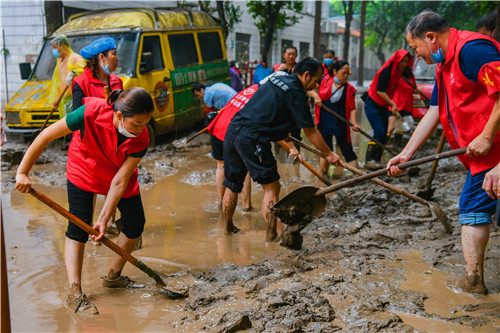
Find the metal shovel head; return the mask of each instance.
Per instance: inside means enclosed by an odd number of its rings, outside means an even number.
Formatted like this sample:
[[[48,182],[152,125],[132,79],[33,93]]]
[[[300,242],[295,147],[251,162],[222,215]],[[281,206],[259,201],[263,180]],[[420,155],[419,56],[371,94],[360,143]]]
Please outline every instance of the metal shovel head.
[[[310,223],[312,219],[322,214],[326,206],[326,199],[325,195],[314,195],[318,190],[318,188],[310,186],[306,186],[295,190],[276,203],[271,209],[271,212],[276,216],[284,223],[289,225],[306,224]]]

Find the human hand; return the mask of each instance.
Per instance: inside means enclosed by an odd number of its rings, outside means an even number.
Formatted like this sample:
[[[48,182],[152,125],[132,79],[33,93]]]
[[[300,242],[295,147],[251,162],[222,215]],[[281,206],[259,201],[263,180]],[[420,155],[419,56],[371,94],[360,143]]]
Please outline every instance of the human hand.
[[[329,164],[336,166],[340,165],[339,164],[344,167],[345,167],[345,164],[340,157],[340,156],[332,152],[332,153],[327,156],[326,157],[327,160]]]
[[[407,162],[411,159],[411,155],[407,155],[403,153],[400,153],[400,154],[394,157],[390,160],[389,161],[386,167],[387,169],[387,174],[390,176],[396,176],[401,175],[404,171],[402,170],[398,167],[396,165]]]
[[[467,148],[466,154],[471,157],[474,157],[478,155],[487,155],[490,150],[492,146],[492,144],[491,140],[485,139],[481,133],[480,135],[470,142]]]
[[[500,199],[500,162],[499,164],[488,172],[486,174],[483,181],[482,188],[487,192],[489,197],[493,199],[498,198],[496,199]]]
[[[289,151],[289,155],[295,160],[298,160],[296,159],[300,158],[300,156],[299,151],[295,148],[291,148]]]
[[[94,235],[90,234],[91,239],[95,241],[100,241],[104,235],[105,231],[106,231],[107,221],[109,220],[110,216],[108,216],[102,211],[97,221],[93,227],[93,229],[98,231],[100,235]]]
[[[397,104],[393,104],[391,107],[391,110],[394,115],[398,118],[399,118],[399,110],[397,106],[395,105]]]
[[[70,71],[67,75],[65,79],[67,86],[70,87],[72,86],[74,75],[75,77],[75,73],[74,71]]]
[[[360,128],[360,126],[356,124],[352,124],[354,125],[351,127],[353,131],[358,132]]]
[[[320,97],[318,96],[320,95],[315,94],[314,97],[314,102],[316,106],[321,107],[322,103],[322,101]]]
[[[29,192],[31,188],[31,183],[30,179],[28,175],[23,173],[18,173],[20,174],[16,174],[16,183],[15,188],[19,191],[23,193],[29,193]]]

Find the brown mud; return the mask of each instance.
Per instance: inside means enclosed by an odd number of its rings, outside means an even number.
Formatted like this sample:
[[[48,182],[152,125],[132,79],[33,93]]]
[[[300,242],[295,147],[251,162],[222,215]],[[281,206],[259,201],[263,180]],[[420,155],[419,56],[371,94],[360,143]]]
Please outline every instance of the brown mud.
[[[350,200],[349,206],[334,194],[328,195],[325,212],[302,230],[302,250],[296,251],[279,246],[278,242],[264,243],[265,227],[260,210],[262,195],[261,187],[253,183],[252,201],[256,212],[242,213],[238,206],[234,222],[243,232],[230,236],[224,235],[224,226],[220,224],[215,179],[215,163],[209,155],[208,136],[202,135],[184,148],[183,140],[162,144],[147,154],[140,167],[141,192],[147,220],[143,240],[143,248],[132,254],[157,271],[172,290],[190,290],[186,300],[168,300],[154,289],[154,281],[130,264],[122,272],[148,288],[139,290],[107,290],[102,287],[100,277],[108,271],[112,252],[104,247],[87,244],[83,270],[83,289],[101,312],[98,316],[84,318],[71,314],[64,306],[67,289],[64,256],[65,220],[32,197],[14,191],[16,152],[24,147],[10,145],[2,150],[2,199],[13,332],[173,332],[220,331],[233,332],[240,328],[252,332],[495,332],[500,330],[500,228],[492,225],[486,257],[485,282],[490,294],[478,296],[457,292],[448,283],[463,274],[464,268],[458,221],[458,200],[466,175],[457,158],[440,161],[433,187],[435,191],[433,199],[451,219],[454,229],[453,234],[447,234],[428,208],[369,182],[344,189]],[[37,189],[67,208],[64,153],[56,147],[47,150],[32,171],[32,181]],[[283,187],[281,197],[301,186],[323,186],[303,167],[289,162],[278,165]],[[426,182],[430,164],[415,168],[398,178],[381,177],[388,182],[414,194]],[[439,137],[437,133],[420,152],[418,157],[433,153]],[[319,168],[317,157],[301,152],[315,168]],[[102,208],[103,200],[100,196],[97,209]]]

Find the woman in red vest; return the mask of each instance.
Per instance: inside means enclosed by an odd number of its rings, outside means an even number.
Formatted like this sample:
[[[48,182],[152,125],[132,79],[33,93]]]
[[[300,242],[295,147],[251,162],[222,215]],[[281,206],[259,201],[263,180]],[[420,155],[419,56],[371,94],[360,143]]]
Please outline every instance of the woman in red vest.
[[[389,120],[388,137],[395,129],[394,142],[395,148],[399,151],[402,147],[402,137],[405,132],[409,131],[414,122],[412,115],[412,113],[414,102],[413,94],[419,92],[412,87],[417,85],[416,84],[415,78],[410,68],[406,67],[403,71],[402,75],[399,80],[398,87],[394,95],[393,99],[399,111],[400,119],[396,119],[395,114],[390,114]]]
[[[351,121],[354,125],[352,129],[356,131],[360,128],[356,123],[355,88],[346,81],[351,73],[350,67],[348,62],[344,60],[339,60],[333,63],[332,72],[333,75],[325,75],[321,82],[318,94],[321,99],[323,104],[344,118]],[[318,129],[327,145],[333,152],[333,145],[332,140],[335,135],[337,144],[341,150],[345,160],[349,164],[357,168],[357,157],[353,150],[350,133],[350,126],[341,121],[327,111],[316,106],[315,111],[315,119]],[[320,158],[320,166],[323,173],[327,175],[329,165],[326,159]]]
[[[405,67],[413,68],[413,58],[407,50],[398,50],[388,59],[377,73],[370,86],[367,97],[365,99],[365,113],[374,131],[373,137],[382,143],[387,143],[387,137],[389,111],[387,107],[391,107],[392,113],[397,114],[398,109],[395,103],[392,99],[398,87],[399,80]],[[382,148],[376,145],[375,142],[369,142],[367,149],[365,168],[372,169],[378,168],[383,153]]]
[[[82,106],[84,97],[94,97],[105,98],[104,88],[109,87],[110,92],[119,89],[123,89],[123,81],[113,73],[117,68],[119,59],[117,55],[116,42],[114,38],[110,37],[104,37],[98,39],[80,50],[80,55],[87,60],[87,64],[82,75],[74,79],[72,87],[73,93],[73,111]]]
[[[118,238],[117,244],[130,253],[144,229],[145,219],[138,182],[137,166],[146,152],[149,142],[148,131],[144,130],[151,118],[155,105],[146,89],[135,87],[127,90],[115,90],[107,100],[93,97],[87,98],[84,105],[43,131],[28,149],[17,171],[16,180],[16,189],[27,194],[31,187],[29,171],[49,142],[75,131],[75,134],[69,148],[67,167],[67,187],[69,206],[69,211],[90,225],[93,213],[93,199],[96,194],[107,195],[104,206],[93,228],[100,232],[99,236],[90,236],[96,241],[100,240],[104,234],[107,222],[117,207],[121,212],[123,228]],[[81,275],[85,244],[88,239],[88,234],[70,222],[66,233],[65,250],[65,260],[70,289],[66,304],[72,311],[88,315],[98,314],[97,309],[82,292],[81,283]],[[120,274],[125,264],[125,259],[115,253],[108,276],[103,277],[103,286],[113,288],[139,287],[127,277]]]

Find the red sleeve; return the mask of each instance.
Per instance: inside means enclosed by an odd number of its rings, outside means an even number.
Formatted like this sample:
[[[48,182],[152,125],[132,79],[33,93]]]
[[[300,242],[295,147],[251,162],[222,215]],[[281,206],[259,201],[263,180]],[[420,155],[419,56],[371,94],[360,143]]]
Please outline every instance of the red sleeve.
[[[346,102],[345,106],[346,110],[346,119],[349,120],[350,118],[350,111],[356,108],[355,100],[355,96],[356,90],[354,87],[349,84],[347,86],[346,98]]]
[[[479,72],[478,76],[479,82],[486,86],[488,96],[491,98],[496,99],[497,95],[500,90],[500,61],[495,61],[486,64],[482,66]]]

